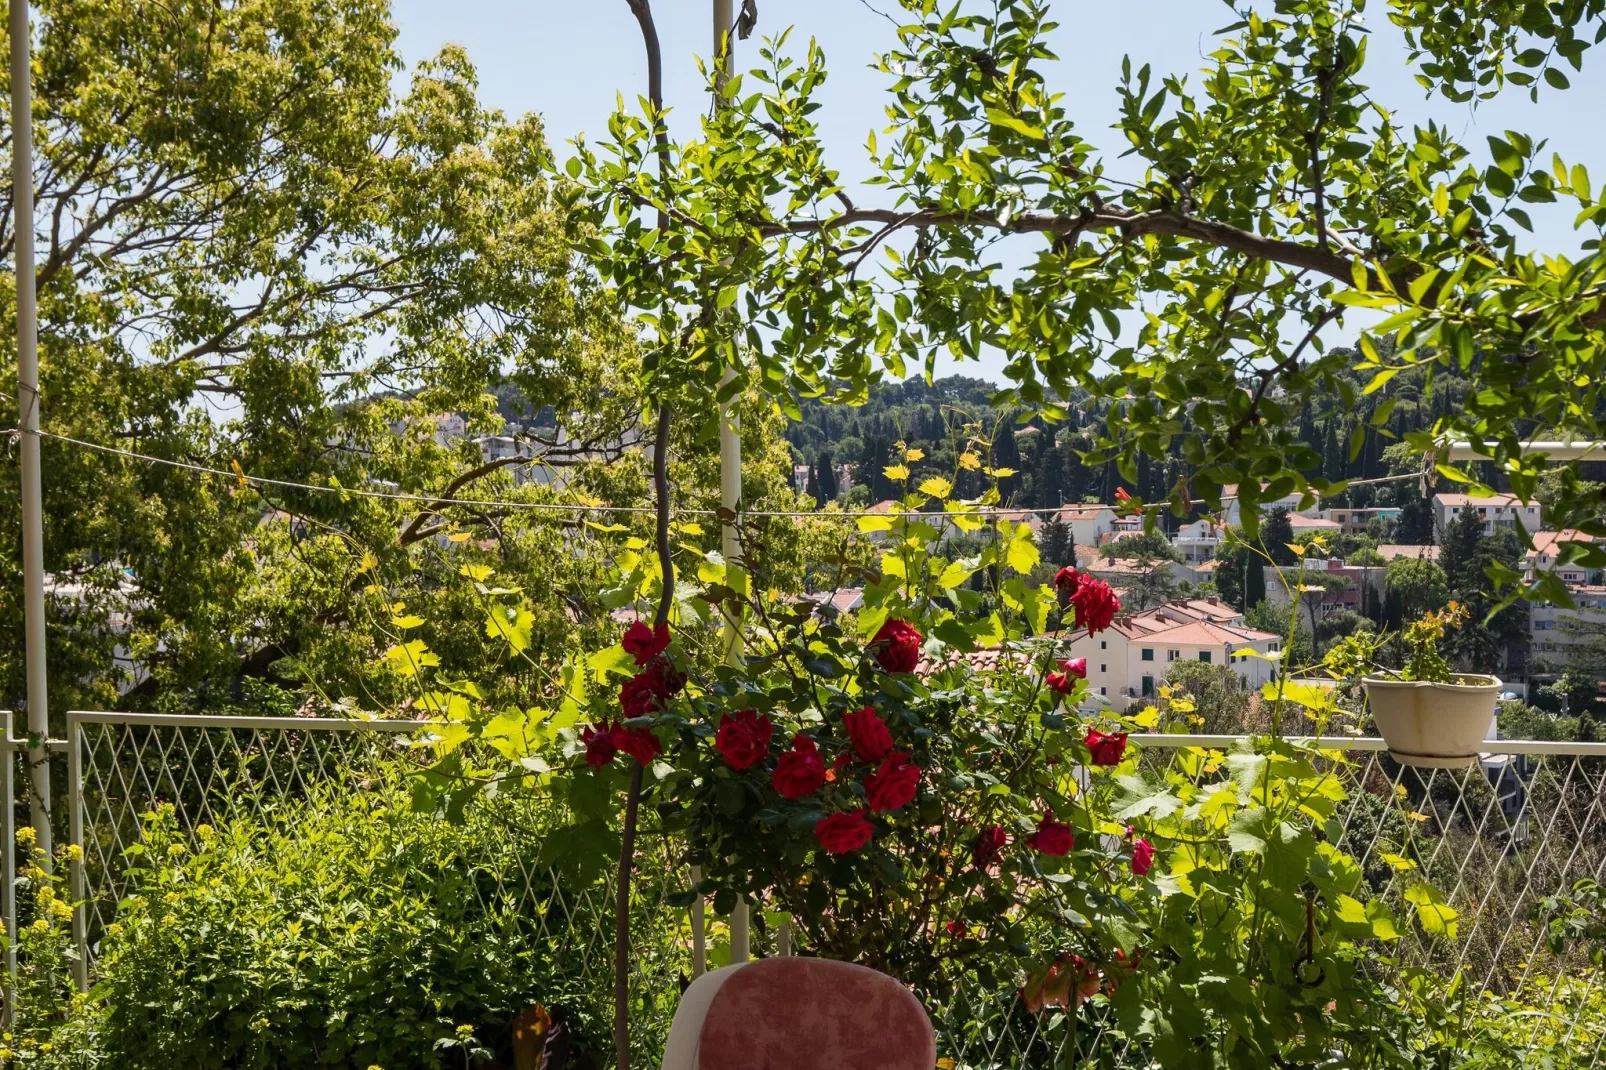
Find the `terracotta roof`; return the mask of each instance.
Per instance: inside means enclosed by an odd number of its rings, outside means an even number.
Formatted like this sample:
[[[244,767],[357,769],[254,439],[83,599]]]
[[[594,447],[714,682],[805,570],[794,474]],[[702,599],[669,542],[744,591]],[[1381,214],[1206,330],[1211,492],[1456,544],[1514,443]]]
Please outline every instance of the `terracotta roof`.
[[[1511,494],[1502,494],[1491,496],[1477,496],[1453,493],[1445,494],[1435,494],[1435,500],[1443,505],[1452,507],[1475,506],[1504,506],[1522,504],[1516,496]],[[1538,503],[1527,503],[1533,505]]]
[[[1214,572],[1219,566],[1219,562],[1213,559],[1185,566],[1196,572]]]
[[[1106,511],[1113,511],[1110,506],[1101,504],[1065,504],[1059,511],[1058,515],[1061,520],[1066,522],[1076,519],[1095,519],[1099,513]]]
[[[1570,543],[1590,543],[1594,541],[1591,536],[1575,529],[1568,529],[1560,532],[1542,531],[1533,533],[1534,554],[1555,556],[1560,550],[1561,546]]]
[[[1229,628],[1201,621],[1171,627],[1162,631],[1150,633],[1149,638],[1162,639],[1168,643],[1198,646],[1221,646],[1279,639],[1277,635],[1246,628]]]
[[[1399,558],[1410,558],[1424,560],[1437,561],[1439,557],[1440,547],[1434,545],[1384,544],[1377,547],[1377,552],[1387,561]]]
[[[1289,519],[1291,526],[1295,529],[1305,529],[1310,530],[1327,529],[1336,530],[1342,526],[1338,521],[1318,517],[1314,518],[1303,516],[1297,513],[1289,513]]]
[[[849,587],[827,592],[804,593],[800,599],[823,605],[828,602],[839,613],[849,612],[862,604],[863,592],[862,587]]]
[[[886,499],[878,502],[868,507],[865,511],[868,513],[887,513],[902,510],[902,503],[893,499]]]
[[[1189,608],[1218,620],[1231,620],[1240,617],[1241,613],[1230,605],[1217,599],[1187,599],[1182,602]]]

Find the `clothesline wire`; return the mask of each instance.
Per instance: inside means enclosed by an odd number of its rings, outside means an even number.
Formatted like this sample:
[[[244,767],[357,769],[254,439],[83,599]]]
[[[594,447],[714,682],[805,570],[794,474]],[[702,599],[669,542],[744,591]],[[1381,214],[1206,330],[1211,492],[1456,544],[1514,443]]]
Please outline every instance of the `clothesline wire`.
[[[336,495],[424,504],[436,509],[458,506],[542,512],[655,514],[654,506],[509,501],[505,499],[479,499],[329,486],[251,475],[241,470],[222,469],[115,447],[41,430],[12,429],[3,433],[14,439],[21,434],[32,434],[67,444],[133,460],[216,476],[245,484]],[[759,518],[859,519],[866,516],[927,519],[954,515],[981,518],[996,516],[1014,518],[1033,513],[1058,513],[1069,506],[1038,508],[984,506],[943,513],[903,510],[839,513],[805,510],[741,510],[741,516]],[[1347,488],[1421,479],[1421,473],[1414,472],[1345,482]],[[720,511],[711,509],[675,509],[676,515],[717,517]],[[1169,501],[1144,504],[1141,509],[1169,508]],[[1190,499],[1188,505],[1209,505],[1205,499]],[[1238,495],[1221,495],[1220,502],[1237,500]]]

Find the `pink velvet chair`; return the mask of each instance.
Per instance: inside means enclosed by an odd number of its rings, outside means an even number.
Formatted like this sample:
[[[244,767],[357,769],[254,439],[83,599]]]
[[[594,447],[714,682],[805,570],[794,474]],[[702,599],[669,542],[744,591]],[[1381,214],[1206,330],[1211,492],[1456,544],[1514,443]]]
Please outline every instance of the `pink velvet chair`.
[[[738,964],[703,975],[683,993],[666,1046],[662,1070],[933,1070],[936,1059],[934,1032],[925,1012],[913,995],[895,979],[862,966],[821,959],[785,957]]]

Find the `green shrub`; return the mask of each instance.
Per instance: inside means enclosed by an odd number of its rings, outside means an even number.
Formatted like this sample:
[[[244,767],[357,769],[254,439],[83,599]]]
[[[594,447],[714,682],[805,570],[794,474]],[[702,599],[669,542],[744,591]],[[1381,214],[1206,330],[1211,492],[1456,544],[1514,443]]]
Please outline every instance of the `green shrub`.
[[[413,811],[399,790],[331,795],[280,807],[261,822],[240,821],[184,834],[169,807],[147,817],[142,842],[132,849],[134,891],[122,902],[101,946],[94,994],[102,1012],[101,1041],[109,1065],[128,1068],[336,1066],[392,1070],[463,1066],[490,1057],[509,1063],[511,1020],[536,1002],[563,1008],[582,1045],[604,1045],[611,1000],[607,950],[612,921],[600,886],[579,897],[536,864],[546,823],[534,803],[487,800],[470,808],[460,825]]]

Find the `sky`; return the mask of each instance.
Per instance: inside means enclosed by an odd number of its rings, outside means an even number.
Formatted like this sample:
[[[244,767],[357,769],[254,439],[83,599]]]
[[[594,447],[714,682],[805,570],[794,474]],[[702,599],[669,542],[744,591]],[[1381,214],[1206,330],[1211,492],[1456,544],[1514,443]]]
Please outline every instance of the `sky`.
[[[567,155],[566,143],[580,134],[598,140],[621,92],[628,102],[644,91],[646,63],[638,26],[625,0],[392,0],[400,53],[410,66],[451,42],[464,46],[479,72],[482,101],[511,115],[540,114],[559,158]],[[1049,38],[1059,61],[1044,68],[1052,88],[1063,93],[1080,135],[1107,151],[1110,175],[1123,176],[1131,161],[1114,160],[1123,143],[1111,128],[1118,115],[1117,87],[1123,55],[1160,73],[1194,74],[1204,67],[1217,30],[1235,20],[1230,8],[1215,0],[1058,0],[1051,9],[1061,25]],[[1403,38],[1386,19],[1386,3],[1374,0],[1368,15],[1372,32],[1365,79],[1379,102],[1408,124],[1439,120],[1486,164],[1486,135],[1513,128],[1543,139],[1570,164],[1584,162],[1597,182],[1606,177],[1606,109],[1606,61],[1590,52],[1567,92],[1544,91],[1536,105],[1516,87],[1477,108],[1428,97],[1412,79]],[[759,20],[755,37],[736,46],[738,69],[756,63],[758,38],[793,28],[788,48],[800,53],[812,36],[826,52],[830,76],[822,94],[821,124],[831,162],[849,184],[860,182],[871,173],[864,145],[868,131],[884,129],[885,77],[869,67],[876,53],[892,47],[896,0],[758,0]],[[708,99],[695,60],[712,52],[711,0],[653,0],[665,67],[665,95],[675,136],[691,135]],[[1578,246],[1569,210],[1534,205],[1535,248],[1571,253]],[[996,355],[971,365],[938,369],[999,378]],[[882,192],[869,187],[854,195],[859,204],[876,204]]]

